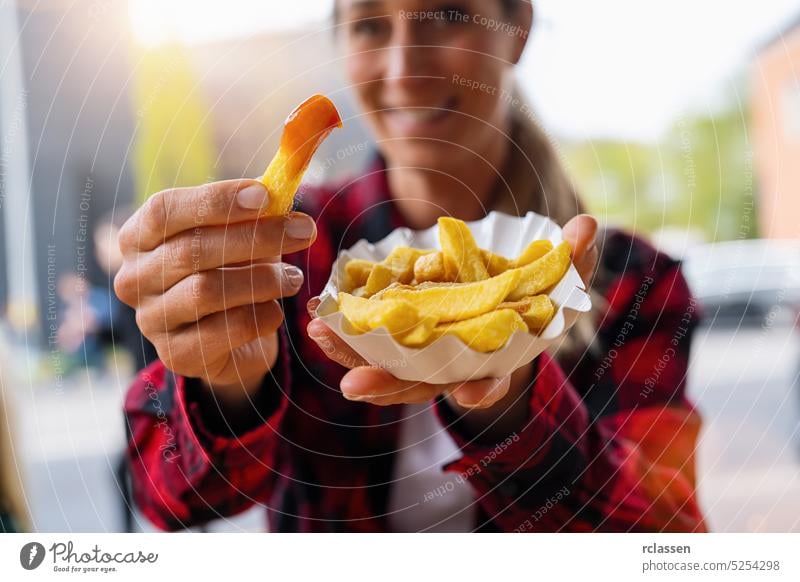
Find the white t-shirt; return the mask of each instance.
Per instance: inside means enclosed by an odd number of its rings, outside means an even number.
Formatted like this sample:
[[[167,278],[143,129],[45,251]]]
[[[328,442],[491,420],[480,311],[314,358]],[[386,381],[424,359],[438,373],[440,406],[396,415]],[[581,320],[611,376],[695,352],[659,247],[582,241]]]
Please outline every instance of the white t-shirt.
[[[474,529],[476,522],[476,506],[472,489],[465,479],[459,479],[455,473],[442,471],[443,465],[458,458],[461,454],[456,444],[438,420],[432,403],[405,406],[398,444],[389,504],[389,521],[391,529],[396,532],[468,532]]]

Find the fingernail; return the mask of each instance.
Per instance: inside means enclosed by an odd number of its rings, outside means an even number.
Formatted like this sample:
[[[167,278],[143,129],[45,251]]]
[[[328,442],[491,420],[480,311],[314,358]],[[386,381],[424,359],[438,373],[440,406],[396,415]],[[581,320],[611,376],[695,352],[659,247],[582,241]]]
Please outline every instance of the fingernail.
[[[256,210],[266,206],[268,201],[268,195],[265,187],[260,184],[253,184],[239,191],[236,197],[239,206],[248,210]]]
[[[297,215],[293,216],[290,216],[286,224],[285,229],[287,235],[291,238],[300,240],[309,239],[312,237],[315,231],[315,225],[313,221],[310,217],[302,215]]]
[[[325,339],[324,332],[320,331],[321,332],[315,334],[317,325],[313,320],[307,327],[307,332],[309,336],[312,340],[317,341]]]
[[[372,396],[363,394],[359,394],[355,388],[355,384],[347,373],[340,382],[340,390],[345,399],[356,402],[363,402],[369,400]]]
[[[316,318],[316,311],[319,306],[321,302],[318,297],[314,297],[308,301],[306,307],[308,315],[312,318]]]
[[[362,402],[368,399],[367,398],[367,397],[359,395],[355,395],[342,390],[342,394],[344,398],[350,401],[357,402]]]
[[[288,265],[284,267],[283,274],[290,287],[294,288],[299,287],[303,283],[304,277],[303,272],[298,268],[292,265]]]

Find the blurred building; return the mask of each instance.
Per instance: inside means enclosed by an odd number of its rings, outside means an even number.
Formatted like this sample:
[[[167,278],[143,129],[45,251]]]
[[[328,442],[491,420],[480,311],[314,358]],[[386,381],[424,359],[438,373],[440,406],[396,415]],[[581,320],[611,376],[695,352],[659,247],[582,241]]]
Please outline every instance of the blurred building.
[[[102,277],[93,256],[92,229],[98,218],[115,206],[128,203],[133,195],[131,178],[126,161],[134,128],[127,88],[131,73],[126,60],[129,39],[125,3],[78,0],[74,2],[36,2],[17,0],[18,44],[21,60],[21,94],[24,98],[17,110],[24,117],[26,156],[15,151],[15,159],[25,159],[26,187],[4,183],[4,192],[27,208],[32,236],[32,263],[22,267],[33,271],[38,292],[28,300],[35,302],[41,336],[46,341],[55,301],[53,282],[64,272],[77,272],[98,283]],[[22,252],[23,240],[8,240],[2,251],[4,265],[16,265],[8,257]],[[18,265],[3,270],[1,289],[8,289],[9,279],[22,276]],[[20,216],[9,216],[5,223],[21,220]]]
[[[757,57],[753,73],[753,131],[760,195],[759,214],[760,232],[766,238],[800,238],[800,15],[786,29],[762,47]]]
[[[92,232],[99,218],[112,209],[141,200],[134,161],[142,111],[160,108],[165,86],[175,74],[174,64],[169,62],[144,94],[137,90],[141,65],[132,40],[126,2],[84,0],[43,2],[16,0],[23,104],[11,112],[25,117],[26,187],[9,188],[4,171],[0,175],[3,195],[26,198],[32,233],[32,259],[23,263],[32,270],[38,292],[29,299],[36,304],[41,339],[47,343],[55,300],[52,283],[63,273],[77,272],[96,284],[109,285],[94,259]],[[309,30],[259,35],[187,47],[186,53],[196,76],[196,89],[212,124],[214,163],[205,176],[218,179],[260,175],[276,149],[284,119],[294,106],[314,92],[328,93],[341,107],[346,126],[324,143],[307,175],[312,182],[343,175],[364,163],[372,151],[339,75],[334,33],[322,26],[317,33]],[[0,305],[6,305],[9,280],[20,275],[19,261],[9,263],[8,258],[21,251],[18,244],[5,244],[0,251]],[[179,166],[184,160],[168,157],[166,165]],[[0,220],[0,236],[4,226],[17,219]],[[166,176],[170,185],[188,185]],[[7,209],[0,197],[0,216]]]

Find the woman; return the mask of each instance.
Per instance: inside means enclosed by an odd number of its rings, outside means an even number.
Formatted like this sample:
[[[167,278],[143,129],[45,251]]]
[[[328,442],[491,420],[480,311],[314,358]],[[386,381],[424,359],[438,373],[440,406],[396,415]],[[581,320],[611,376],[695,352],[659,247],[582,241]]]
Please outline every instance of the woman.
[[[380,149],[376,162],[360,178],[304,195],[300,210],[285,218],[255,219],[269,194],[255,181],[233,181],[157,193],[124,227],[119,240],[126,260],[115,284],[119,297],[136,308],[139,327],[158,349],[161,360],[141,373],[126,398],[135,499],[147,517],[162,528],[175,529],[240,512],[258,502],[266,507],[272,531],[699,531],[705,526],[694,496],[693,452],[699,419],[683,395],[690,335],[696,315],[678,264],[638,239],[615,231],[596,237],[597,223],[583,212],[550,144],[514,91],[513,68],[523,51],[533,18],[530,3],[513,0],[455,0],[439,5],[417,0],[340,0],[336,6],[337,30],[349,80]],[[363,238],[378,240],[399,226],[429,228],[441,214],[474,221],[493,209],[516,214],[534,210],[561,222],[583,279],[594,286],[595,312],[571,332],[569,342],[510,375],[446,386],[401,382],[382,369],[369,367],[311,314],[338,251]]]

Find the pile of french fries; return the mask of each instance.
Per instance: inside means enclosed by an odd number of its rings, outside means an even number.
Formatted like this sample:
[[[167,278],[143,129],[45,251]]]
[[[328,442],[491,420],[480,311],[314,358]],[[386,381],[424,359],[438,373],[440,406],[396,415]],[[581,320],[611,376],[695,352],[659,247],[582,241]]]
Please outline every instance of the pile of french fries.
[[[570,266],[571,247],[566,241],[554,246],[548,239],[531,242],[516,259],[510,259],[478,247],[469,227],[462,221],[447,216],[438,220],[441,251],[398,246],[380,263],[355,258],[346,263],[338,297],[339,310],[358,334],[384,327],[403,346],[420,349],[446,335],[454,335],[473,350],[486,353],[501,349],[516,331],[539,334],[553,318],[556,307],[545,292],[559,282]]]

